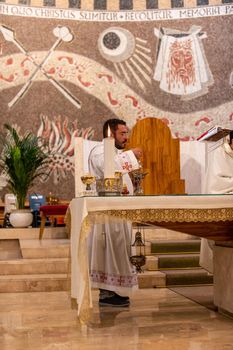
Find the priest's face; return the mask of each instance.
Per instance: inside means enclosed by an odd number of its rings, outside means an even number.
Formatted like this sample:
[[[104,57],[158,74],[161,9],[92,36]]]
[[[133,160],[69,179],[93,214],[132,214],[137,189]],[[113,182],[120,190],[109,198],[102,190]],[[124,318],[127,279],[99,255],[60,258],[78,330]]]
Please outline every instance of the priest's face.
[[[128,140],[129,136],[129,131],[127,126],[125,125],[118,124],[118,126],[116,130],[113,135],[115,139],[115,145],[117,149],[124,149]]]

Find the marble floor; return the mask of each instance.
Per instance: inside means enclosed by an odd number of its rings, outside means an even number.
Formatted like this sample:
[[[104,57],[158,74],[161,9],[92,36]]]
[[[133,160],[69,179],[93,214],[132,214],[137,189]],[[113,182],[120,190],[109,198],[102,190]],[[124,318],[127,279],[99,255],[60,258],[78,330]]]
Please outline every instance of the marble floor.
[[[0,293],[0,350],[7,350],[103,350],[110,349],[145,350],[149,349],[164,350],[228,350],[233,349],[233,320],[206,308],[166,288],[157,289],[144,289],[136,291],[131,299],[131,305],[129,309],[119,309],[108,307],[99,308],[97,302],[98,298],[97,291],[93,291],[94,307],[93,316],[88,326],[82,326],[78,323],[75,310],[71,308],[68,292]]]

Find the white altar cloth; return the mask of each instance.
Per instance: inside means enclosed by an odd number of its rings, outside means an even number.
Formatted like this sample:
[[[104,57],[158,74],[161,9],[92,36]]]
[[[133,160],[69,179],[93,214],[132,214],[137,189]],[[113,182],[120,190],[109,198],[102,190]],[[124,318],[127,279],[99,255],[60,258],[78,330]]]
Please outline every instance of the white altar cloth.
[[[124,196],[102,197],[79,197],[72,200],[69,207],[70,211],[71,227],[71,297],[75,299],[78,305],[78,316],[81,322],[85,323],[88,321],[92,307],[92,299],[88,267],[87,244],[86,239],[90,231],[93,218],[101,220],[102,215],[112,215],[116,217],[123,217],[131,220],[135,222],[145,222],[154,218],[158,225],[160,221],[192,222],[233,221],[233,195],[168,195],[164,196]]]

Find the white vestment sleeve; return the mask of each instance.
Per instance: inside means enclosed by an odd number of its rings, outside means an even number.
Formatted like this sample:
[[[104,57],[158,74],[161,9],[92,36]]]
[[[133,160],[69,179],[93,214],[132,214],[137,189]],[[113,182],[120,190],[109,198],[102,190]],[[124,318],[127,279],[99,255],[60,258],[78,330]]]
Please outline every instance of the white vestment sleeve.
[[[93,175],[100,179],[104,177],[104,148],[103,144],[101,144],[93,148],[89,155],[88,164],[89,168],[89,172]]]
[[[228,143],[223,144],[209,153],[208,165],[205,182],[205,189],[204,193],[215,194],[225,194],[233,192],[233,151]],[[211,273],[213,273],[213,248],[214,242],[203,238],[201,240],[201,244],[200,259],[199,263],[201,267],[202,267]]]
[[[209,156],[208,167],[206,176],[206,180],[205,193],[216,194],[221,194],[233,192],[233,150],[231,150],[229,144],[223,144],[223,145],[214,150],[215,151],[210,152]]]

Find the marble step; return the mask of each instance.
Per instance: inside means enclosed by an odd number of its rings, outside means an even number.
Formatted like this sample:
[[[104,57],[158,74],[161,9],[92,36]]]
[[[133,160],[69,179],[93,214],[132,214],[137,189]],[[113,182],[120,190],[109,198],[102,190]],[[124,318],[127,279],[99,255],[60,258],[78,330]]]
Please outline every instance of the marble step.
[[[18,239],[3,239],[5,240],[0,240],[0,261],[3,260],[12,260],[21,259],[22,257],[21,251]]]
[[[157,256],[158,260],[158,268],[161,269],[166,269],[170,268],[175,269],[199,267],[199,258],[200,254],[183,254],[179,253],[181,254],[169,254],[159,255]]]
[[[166,287],[166,275],[163,273],[159,271],[149,271],[145,270],[144,272],[138,274],[138,284],[140,289],[148,288],[165,287]]]
[[[64,291],[69,290],[70,286],[70,280],[67,274],[63,273],[64,274],[40,274],[10,275],[0,275],[0,293],[27,292],[33,292]],[[166,285],[166,275],[158,271],[149,272],[147,271],[138,275],[138,281],[140,289],[146,288],[165,287]]]
[[[41,274],[0,275],[0,293],[13,292],[34,292],[57,291],[62,291],[69,290],[70,286],[70,280],[67,273],[58,273],[54,274],[39,273]],[[169,286],[203,284],[211,284],[213,281],[213,276],[207,274],[206,272],[198,270],[190,271],[190,270],[185,273],[183,270],[181,275],[179,271],[145,271],[139,274],[138,275],[138,283],[140,289],[149,288],[159,288]]]
[[[69,258],[40,258],[38,259],[24,259],[10,260],[0,261],[0,275],[21,275],[28,274],[26,275],[39,274],[65,274],[68,272],[68,268]]]
[[[17,242],[12,242],[14,247],[9,246],[10,242],[6,242],[2,241],[2,261],[0,261],[0,292],[28,292],[65,291],[69,289],[70,282],[68,278],[68,266],[70,247],[70,241],[67,239],[66,228],[62,227],[51,228],[46,226],[43,240],[38,241],[39,232],[39,228],[15,229],[8,228],[0,230],[0,240],[12,240],[17,239],[19,242],[19,248]],[[196,250],[200,245],[200,241],[189,236],[184,238],[183,234],[177,237],[173,232],[155,229],[149,230],[145,229],[145,237],[146,241],[145,254],[148,255],[146,265],[143,273],[138,274],[139,288],[155,288],[166,287],[167,283],[169,279],[163,270],[159,271],[161,267],[161,261],[165,259],[165,254],[170,251],[172,247],[178,247],[179,254],[184,254],[182,251],[184,247],[190,247],[186,250],[191,253],[194,246]],[[152,243],[155,247],[155,254],[150,256]],[[19,256],[13,256],[13,250],[18,252]],[[167,239],[173,237],[173,243],[167,241]],[[162,247],[162,252],[157,250],[158,246]],[[6,245],[9,251],[6,256]],[[164,238],[165,232],[167,236]]]
[[[33,239],[38,240],[39,236],[39,228],[0,228],[0,240],[9,239],[18,239],[22,240],[27,239]],[[67,231],[66,227],[47,227],[44,229],[43,240],[48,239],[62,239],[67,238]]]
[[[183,240],[179,239],[181,240],[169,240],[171,241],[164,240],[160,240],[152,241],[151,244],[151,253],[156,254],[162,254],[183,253],[199,253],[200,251],[200,246],[201,240],[199,239],[191,239],[187,240],[187,239]]]
[[[67,277],[67,274],[36,274],[34,275],[4,275],[0,276],[0,293],[28,292],[39,292],[60,291],[67,291],[70,285],[70,281]]]
[[[138,278],[139,288],[143,289],[144,288],[168,287],[173,286],[184,286],[209,284],[213,284],[213,275],[208,273],[206,270],[199,268],[195,269],[191,269],[183,270],[185,269],[179,270],[180,269],[174,270],[150,271],[145,270],[143,273],[138,274]]]
[[[163,272],[166,276],[166,286],[191,285],[202,284],[212,284],[213,282],[213,275],[209,273],[205,270],[201,268],[197,268],[195,269],[187,269],[167,270],[163,270]]]
[[[22,257],[25,259],[48,258],[62,258],[69,257],[70,247],[70,241],[67,239],[47,239],[45,240],[20,240],[20,245]]]
[[[179,253],[181,254],[172,254],[154,255],[150,255],[146,256],[146,263],[144,267],[142,268],[145,270],[153,271],[167,269],[175,269],[179,268],[179,269],[183,268],[184,269],[196,267],[200,267],[199,264],[199,254],[183,254]]]
[[[150,227],[146,227],[142,229],[145,235],[145,241],[153,241],[156,243],[160,240],[166,241],[169,240],[182,240],[182,241],[186,240],[195,239],[193,236],[178,232],[157,227]],[[39,228],[27,227],[29,228],[0,228],[0,240],[3,239],[38,239],[39,235]],[[43,236],[43,240],[46,239],[67,238],[67,227],[45,227]],[[135,226],[132,233],[134,233],[139,230]]]

